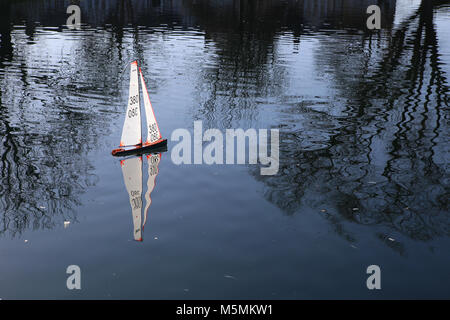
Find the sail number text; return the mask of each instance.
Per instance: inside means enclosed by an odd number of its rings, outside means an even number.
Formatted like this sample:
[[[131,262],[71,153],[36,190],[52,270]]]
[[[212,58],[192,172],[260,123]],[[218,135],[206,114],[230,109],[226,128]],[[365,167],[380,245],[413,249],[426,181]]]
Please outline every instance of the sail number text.
[[[139,106],[138,106],[131,108],[132,105],[138,104],[139,100],[139,96],[137,95],[133,96],[130,96],[130,108],[128,111],[128,117],[130,118],[134,117],[138,115],[138,110]]]
[[[130,108],[128,112],[128,117],[130,118],[134,117],[138,115],[138,107],[133,107],[135,108]]]
[[[136,191],[132,190],[130,194],[132,196],[131,201],[132,206],[133,210],[138,209],[140,209],[142,206],[142,202],[141,193],[140,191]]]
[[[138,102],[139,95],[133,95],[135,96],[130,96],[130,105],[132,105],[138,103],[139,101]]]
[[[159,137],[157,125],[158,124],[154,123],[150,125],[149,124],[149,129],[148,133],[151,141],[155,141],[159,139]]]

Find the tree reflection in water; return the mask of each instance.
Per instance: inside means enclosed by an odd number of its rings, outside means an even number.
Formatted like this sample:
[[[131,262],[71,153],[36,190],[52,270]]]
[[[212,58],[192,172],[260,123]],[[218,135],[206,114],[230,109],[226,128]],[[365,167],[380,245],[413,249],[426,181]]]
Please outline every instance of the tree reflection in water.
[[[303,129],[295,129],[294,125],[284,127],[281,132],[280,173],[273,177],[257,177],[266,184],[266,198],[291,215],[304,206],[314,208],[334,225],[336,231],[349,241],[355,241],[354,236],[346,230],[347,222],[381,227],[383,231],[378,231],[377,236],[385,242],[387,235],[383,233],[396,231],[413,239],[426,241],[436,237],[450,234],[448,202],[449,180],[447,162],[448,152],[445,141],[449,141],[449,133],[446,121],[448,117],[448,83],[440,67],[438,43],[433,17],[433,4],[429,1],[423,1],[419,9],[384,41],[369,35],[362,37],[357,53],[348,51],[346,55],[333,54],[335,47],[324,42],[319,61],[327,61],[333,68],[333,77],[342,99],[349,106],[338,116],[332,116],[313,110],[310,120],[320,122],[319,126],[333,128],[324,146],[315,146],[314,141],[304,141]],[[396,250],[403,252],[402,244],[386,241]],[[344,72],[351,72],[354,77],[350,76]]]
[[[170,1],[102,0],[83,2],[83,22],[89,25],[82,33],[64,33],[73,45],[71,51],[63,51],[59,57],[34,61],[27,60],[27,51],[40,45],[35,22],[40,21],[43,26],[61,26],[66,22],[65,2],[28,1],[20,2],[0,1],[0,129],[3,134],[0,146],[0,202],[1,218],[0,233],[20,233],[26,228],[49,228],[70,217],[82,193],[96,181],[87,153],[98,144],[98,137],[105,133],[122,93],[116,91],[124,83],[120,73],[132,57],[145,60],[145,41],[159,41],[179,28],[200,30],[204,40],[203,57],[211,55],[216,63],[193,71],[196,89],[191,98],[200,104],[192,117],[204,121],[205,127],[228,128],[256,123],[260,111],[258,101],[273,96],[283,107],[281,119],[273,118],[272,125],[281,127],[280,173],[272,177],[260,177],[258,167],[251,172],[266,186],[265,197],[289,214],[299,213],[303,207],[311,207],[331,222],[337,232],[350,241],[356,241],[348,223],[376,226],[377,235],[384,240],[387,232],[395,230],[413,239],[426,240],[449,234],[447,149],[448,83],[442,70],[433,12],[443,1],[423,1],[419,9],[397,27],[392,29],[395,1],[382,1],[384,30],[379,33],[365,33],[365,16],[360,14],[374,1],[276,1]],[[308,100],[300,96],[290,97],[286,89],[290,71],[279,51],[279,37],[283,32],[292,35],[293,54],[303,54],[302,41],[307,37],[319,40],[319,49],[313,52],[316,61],[315,70],[332,80],[334,93],[330,97]],[[14,30],[13,25],[25,21],[24,33]],[[388,243],[402,253],[401,243]],[[333,106],[332,113],[318,107],[324,105]],[[148,36],[158,32],[159,39]],[[163,78],[155,87],[168,80]]]

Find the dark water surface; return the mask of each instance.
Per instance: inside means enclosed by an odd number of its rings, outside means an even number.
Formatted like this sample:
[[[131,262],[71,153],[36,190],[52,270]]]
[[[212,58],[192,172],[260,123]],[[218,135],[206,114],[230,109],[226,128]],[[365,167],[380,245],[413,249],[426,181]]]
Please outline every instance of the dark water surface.
[[[82,9],[82,30],[65,29],[67,1],[34,1],[0,1],[0,180],[0,298],[288,298],[450,298],[449,127],[450,27],[450,5],[444,1],[382,1],[382,31],[370,33],[365,26],[367,6],[377,1],[275,1],[137,1],[76,1]],[[119,160],[109,154],[119,143],[128,95],[129,75],[126,66],[135,58],[139,59],[163,137],[169,138],[169,151],[162,154],[141,243],[134,240],[133,216]],[[280,132],[280,170],[276,176],[260,176],[259,165],[175,165],[171,160],[171,133],[178,128],[192,129],[194,120],[202,120],[204,128],[278,128]],[[66,289],[66,266],[74,264],[81,267],[82,290]],[[380,265],[382,290],[372,292],[366,288],[367,265]],[[143,175],[144,194],[147,186],[147,164],[144,160]]]

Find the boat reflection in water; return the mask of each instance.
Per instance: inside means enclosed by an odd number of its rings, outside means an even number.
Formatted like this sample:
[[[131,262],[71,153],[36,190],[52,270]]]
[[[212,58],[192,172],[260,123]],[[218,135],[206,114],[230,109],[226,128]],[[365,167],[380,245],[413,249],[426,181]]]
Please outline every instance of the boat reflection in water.
[[[134,229],[134,240],[138,241],[142,241],[142,231],[147,219],[148,210],[152,201],[150,196],[155,186],[155,181],[159,170],[158,167],[161,160],[161,153],[156,154],[149,154],[141,156],[128,158],[120,161],[125,185],[129,196],[132,213]],[[143,221],[142,220],[142,183],[143,175],[142,177],[143,158],[146,159],[148,166],[148,170],[147,191],[145,195],[145,200],[146,202]]]

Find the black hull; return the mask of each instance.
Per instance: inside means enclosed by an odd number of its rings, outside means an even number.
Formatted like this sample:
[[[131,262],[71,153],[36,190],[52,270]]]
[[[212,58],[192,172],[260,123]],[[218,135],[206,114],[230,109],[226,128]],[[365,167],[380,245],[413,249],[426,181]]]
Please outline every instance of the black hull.
[[[122,149],[117,149],[113,151],[112,155],[118,157],[120,157],[132,155],[139,155],[151,153],[155,153],[166,152],[167,150],[167,139],[165,139],[157,143],[147,146],[138,147],[133,149],[126,150]]]

